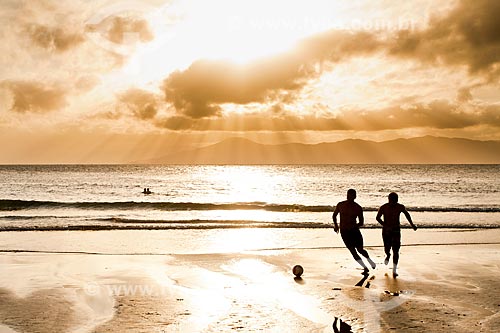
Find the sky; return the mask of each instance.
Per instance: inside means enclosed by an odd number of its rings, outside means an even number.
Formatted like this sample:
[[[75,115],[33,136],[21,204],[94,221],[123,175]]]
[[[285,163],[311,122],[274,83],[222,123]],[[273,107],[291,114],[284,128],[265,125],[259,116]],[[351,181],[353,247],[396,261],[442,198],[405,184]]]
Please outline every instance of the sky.
[[[282,0],[155,0],[146,1],[22,0],[1,0],[0,8],[0,163],[124,162],[151,158],[159,155],[209,144],[231,137],[245,137],[261,143],[305,142],[316,143],[355,138],[379,141],[428,135],[486,140],[500,140],[500,0],[426,0],[404,1],[380,0],[316,0],[304,1]]]

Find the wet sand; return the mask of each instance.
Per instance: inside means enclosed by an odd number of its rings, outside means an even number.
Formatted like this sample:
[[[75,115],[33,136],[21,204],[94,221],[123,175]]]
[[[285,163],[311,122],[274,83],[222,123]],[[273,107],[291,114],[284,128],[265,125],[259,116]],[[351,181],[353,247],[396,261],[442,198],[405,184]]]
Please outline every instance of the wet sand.
[[[500,244],[483,244],[458,245],[403,246],[401,253],[400,276],[393,279],[390,266],[383,265],[383,250],[378,244],[366,248],[379,266],[365,277],[344,248],[315,248],[260,250],[231,252],[151,254],[109,254],[4,252],[0,254],[0,332],[335,332],[333,324],[339,332],[346,332],[348,326],[352,332],[494,332],[500,330],[500,267],[498,263]],[[296,264],[301,264],[305,271],[301,279],[295,279],[290,270]],[[499,230],[490,230],[489,243],[498,237]],[[463,231],[458,235],[466,241],[471,234]],[[54,233],[42,233],[39,237],[50,239]],[[457,237],[458,233],[448,232],[440,236]]]

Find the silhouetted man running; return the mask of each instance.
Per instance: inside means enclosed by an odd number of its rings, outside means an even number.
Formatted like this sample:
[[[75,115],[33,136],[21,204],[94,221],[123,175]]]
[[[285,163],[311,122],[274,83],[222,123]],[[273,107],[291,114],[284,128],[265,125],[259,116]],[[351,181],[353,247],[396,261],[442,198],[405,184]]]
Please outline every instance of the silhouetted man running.
[[[373,269],[377,266],[369,257],[369,253],[363,248],[363,238],[359,229],[364,223],[363,211],[361,206],[354,201],[356,198],[356,191],[350,188],[347,192],[347,200],[338,203],[332,217],[334,224],[334,230],[338,233],[339,229],[342,238],[347,248],[351,253],[353,257],[363,268],[363,274],[367,274],[369,270],[359,255],[358,252],[367,259]],[[337,223],[337,216],[340,212],[340,229]],[[359,223],[355,222],[358,218]]]
[[[417,228],[413,223],[410,215],[404,205],[398,203],[398,195],[393,192],[388,195],[388,200],[389,202],[381,206],[376,217],[377,221],[383,226],[382,233],[386,257],[384,262],[387,266],[391,255],[391,248],[393,252],[393,276],[397,277],[397,267],[399,259],[399,251],[401,244],[400,219],[400,214],[403,213],[410,224],[416,232]]]

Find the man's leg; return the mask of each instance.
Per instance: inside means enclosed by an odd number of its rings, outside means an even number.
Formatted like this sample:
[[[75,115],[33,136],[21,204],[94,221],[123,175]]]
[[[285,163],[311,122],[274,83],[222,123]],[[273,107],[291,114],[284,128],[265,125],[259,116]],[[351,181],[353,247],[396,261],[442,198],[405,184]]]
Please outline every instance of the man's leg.
[[[351,253],[353,257],[364,270],[364,272],[368,272],[368,268],[367,267],[363,261],[354,247],[349,247],[348,249]]]
[[[368,272],[368,269],[356,250],[357,235],[355,230],[348,230],[346,231],[341,232],[341,236],[347,248],[351,253],[352,256],[364,270],[364,274]]]
[[[386,256],[386,257],[383,264],[388,265],[389,260],[391,256],[392,238],[392,237],[391,233],[383,232],[382,235],[384,245],[384,249]]]
[[[360,231],[358,230],[357,229],[356,238],[356,247],[357,251],[367,259],[373,269],[377,268],[376,267],[376,264],[370,258],[368,252],[364,249],[363,244],[364,244],[362,235]]]
[[[376,264],[369,256],[368,252],[362,247],[358,247],[357,249],[359,253],[365,257],[368,261],[373,269],[377,268],[376,267]]]
[[[393,257],[393,276],[398,276],[397,271],[397,267],[399,259],[399,252],[401,245],[401,236],[400,232],[396,232],[398,233],[393,233],[392,237],[392,241]]]

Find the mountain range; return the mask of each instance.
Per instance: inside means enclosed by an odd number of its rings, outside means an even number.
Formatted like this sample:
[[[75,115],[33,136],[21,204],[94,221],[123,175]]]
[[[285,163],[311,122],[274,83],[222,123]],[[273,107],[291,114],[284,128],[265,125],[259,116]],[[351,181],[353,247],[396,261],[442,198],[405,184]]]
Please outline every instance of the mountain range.
[[[407,139],[401,139],[379,142],[356,139],[351,139],[335,142],[313,144],[293,143],[273,145],[261,144],[242,138],[230,138],[215,144],[195,149],[162,156],[154,159],[140,161],[136,163],[159,164],[284,164],[500,164],[500,141],[483,141],[458,138],[450,138],[426,136]]]

